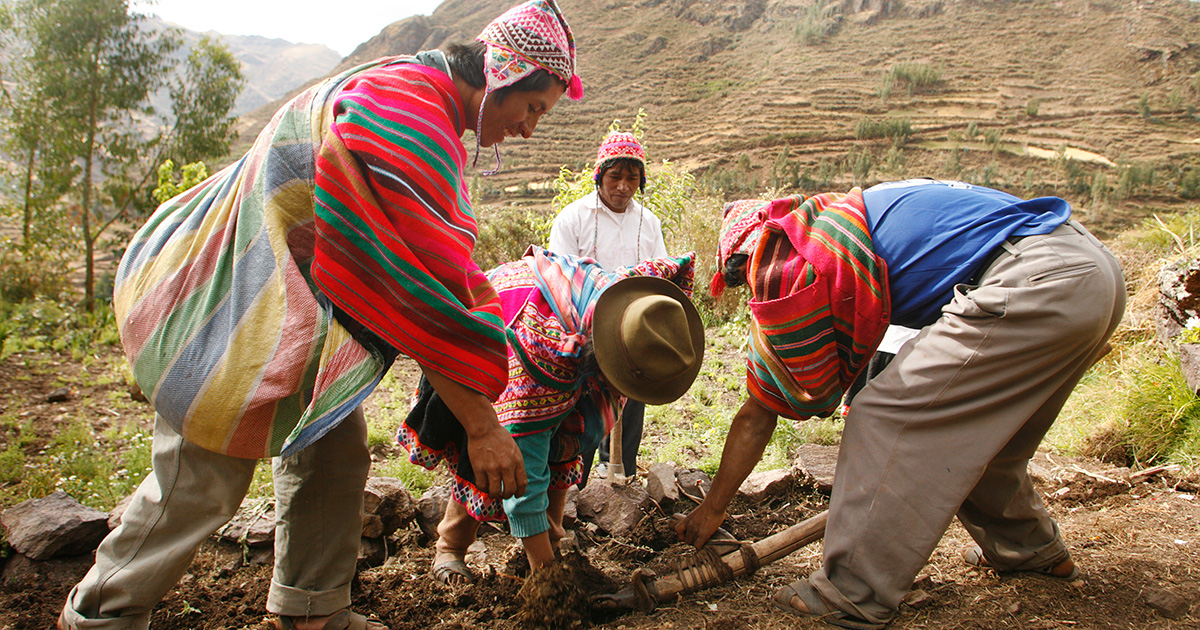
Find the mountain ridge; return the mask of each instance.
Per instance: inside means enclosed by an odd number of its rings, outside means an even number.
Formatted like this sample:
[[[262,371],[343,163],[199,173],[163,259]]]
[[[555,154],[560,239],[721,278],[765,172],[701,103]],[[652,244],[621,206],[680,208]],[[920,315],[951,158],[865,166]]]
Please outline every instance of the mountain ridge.
[[[780,162],[802,179],[841,188],[884,178],[969,175],[999,186],[1082,195],[1081,175],[1064,166],[1067,155],[1103,156],[1083,166],[1118,180],[1121,166],[1149,161],[1165,162],[1176,179],[1200,167],[1200,128],[1195,113],[1200,94],[1200,8],[1185,0],[847,0],[822,4],[799,0],[731,0],[717,4],[692,0],[559,1],[575,33],[585,96],[580,104],[564,100],[543,121],[532,141],[510,140],[501,147],[507,169],[493,180],[500,185],[554,178],[561,166],[587,163],[613,118],[631,122],[642,107],[647,115],[646,147],[652,162],[668,158],[708,180],[754,182],[766,190]],[[333,72],[380,56],[406,54],[472,38],[511,0],[446,0],[430,16],[415,16],[389,25],[346,57]],[[941,76],[934,87],[909,93],[901,83],[886,89],[887,76],[903,63],[925,67]],[[862,137],[863,120],[909,124],[912,133],[892,151],[891,140]],[[274,111],[268,107],[243,119],[247,137]],[[849,160],[868,155],[876,166],[857,177]],[[1183,202],[1177,197],[1151,198],[1140,213]]]

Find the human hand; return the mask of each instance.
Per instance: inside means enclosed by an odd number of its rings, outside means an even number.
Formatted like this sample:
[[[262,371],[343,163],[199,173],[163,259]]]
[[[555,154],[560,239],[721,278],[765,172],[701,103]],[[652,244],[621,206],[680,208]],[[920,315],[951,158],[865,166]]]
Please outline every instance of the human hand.
[[[692,512],[678,522],[675,527],[678,536],[681,541],[689,543],[698,548],[702,548],[721,525],[727,516],[725,510],[715,508],[706,500]]]
[[[475,475],[476,488],[494,498],[504,499],[525,494],[527,482],[522,455],[510,433],[500,425],[490,400],[480,393],[454,381],[436,370],[422,368],[426,377],[461,424],[467,435],[467,449]]]
[[[527,481],[522,455],[514,440],[507,430],[496,424],[494,428],[478,435],[471,435],[468,440],[468,452],[475,475],[476,486],[485,493],[494,498],[502,499],[524,495]]]

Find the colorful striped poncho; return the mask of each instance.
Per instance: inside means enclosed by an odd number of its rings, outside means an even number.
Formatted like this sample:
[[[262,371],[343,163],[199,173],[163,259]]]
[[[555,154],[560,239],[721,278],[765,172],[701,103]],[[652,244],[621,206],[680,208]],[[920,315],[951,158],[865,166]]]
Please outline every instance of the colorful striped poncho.
[[[504,337],[495,295],[468,256],[475,233],[461,176],[465,155],[458,137],[465,125],[462,106],[449,76],[409,58],[382,59],[353,69],[304,91],[279,110],[244,157],[195,187],[162,205],[136,234],[118,269],[114,301],[121,337],[135,377],[160,416],[191,442],[213,451],[246,458],[293,454],[334,427],[375,388],[398,348],[429,368],[442,370],[495,397],[505,382]],[[437,327],[418,324],[416,314],[447,313]],[[478,355],[469,370],[450,359],[473,352]],[[392,202],[397,186],[418,209]],[[361,128],[359,119],[375,120],[373,128]],[[361,309],[359,297],[372,302],[372,310]],[[314,198],[320,200],[322,217],[315,216]]]
[[[847,194],[827,193],[805,199],[799,195],[763,203],[767,220],[747,267],[747,279],[753,296],[749,304],[752,316],[748,357],[747,386],[756,400],[779,415],[798,419],[828,415],[839,405],[843,393],[866,364],[882,338],[890,317],[886,263],[874,253],[861,192],[857,187]]]
[[[609,273],[592,259],[561,255],[532,246],[521,260],[501,265],[487,274],[499,294],[509,332],[508,384],[494,406],[501,424],[517,439],[545,431],[555,431],[547,458],[551,473],[550,488],[566,488],[582,480],[582,464],[579,456],[583,449],[594,449],[613,426],[622,396],[603,381],[594,363],[582,360],[590,334],[595,303],[606,287],[624,278],[644,275],[669,279],[691,297],[694,279],[694,253],[648,260]],[[465,434],[443,403],[429,404],[434,394],[422,385],[424,395],[397,433],[398,442],[409,451],[410,461],[431,469],[445,459],[455,478],[453,496],[476,520],[504,520],[501,502],[478,491],[465,446]],[[581,442],[585,435],[595,439],[590,443]]]

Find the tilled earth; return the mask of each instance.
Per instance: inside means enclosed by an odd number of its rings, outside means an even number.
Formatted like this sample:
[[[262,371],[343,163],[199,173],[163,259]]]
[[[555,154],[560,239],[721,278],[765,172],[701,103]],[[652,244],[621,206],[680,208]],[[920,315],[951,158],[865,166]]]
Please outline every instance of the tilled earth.
[[[998,575],[963,565],[959,555],[970,539],[957,523],[948,531],[915,585],[910,604],[903,605],[891,628],[1138,629],[1200,628],[1200,616],[1188,612],[1200,597],[1200,518],[1196,477],[1170,470],[1122,482],[1127,476],[1098,461],[1068,459],[1042,454],[1041,468],[1062,473],[1040,476],[1039,486],[1085,576],[1071,583],[1035,575]],[[529,577],[518,540],[493,529],[468,559],[481,577],[474,585],[448,587],[433,582],[428,573],[434,547],[414,523],[388,539],[389,558],[383,566],[361,570],[353,586],[354,609],[378,616],[394,630],[481,628],[697,628],[730,630],[824,627],[777,611],[768,601],[775,590],[819,566],[821,546],[818,541],[750,575],[667,602],[650,611],[592,611],[586,603],[591,596],[625,589],[634,570],[646,568],[663,577],[692,551],[675,539],[668,514],[688,511],[695,504],[685,499],[649,514],[628,538],[612,538],[581,521],[573,526],[565,565],[552,575]],[[155,630],[266,628],[264,607],[271,571],[269,552],[245,553],[239,546],[213,540],[202,547],[186,576],[152,613]],[[52,628],[69,588],[90,565],[90,557],[41,564],[0,585],[0,630]],[[22,378],[28,367],[46,363],[10,360],[0,364],[0,377],[6,384],[3,414],[22,406],[17,415],[40,435],[51,432],[64,418],[82,414],[105,418],[104,406],[123,383],[78,388],[70,400],[51,405],[41,402],[52,387],[37,378]],[[739,500],[733,504],[725,527],[740,540],[757,541],[827,508],[827,497],[810,485],[802,485],[755,506]],[[82,368],[64,361],[49,367],[67,375]]]

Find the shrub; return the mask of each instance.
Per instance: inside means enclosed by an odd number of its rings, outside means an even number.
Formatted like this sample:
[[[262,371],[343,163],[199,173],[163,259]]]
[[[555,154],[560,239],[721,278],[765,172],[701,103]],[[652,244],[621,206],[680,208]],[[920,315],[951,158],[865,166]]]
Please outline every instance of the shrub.
[[[1143,93],[1138,99],[1137,108],[1139,115],[1144,119],[1148,121],[1152,120],[1152,111],[1150,105],[1148,94]]]
[[[81,358],[97,347],[114,345],[120,342],[114,315],[109,305],[96,303],[92,312],[79,310],[51,299],[40,297],[15,304],[0,304],[0,358],[12,353],[27,350],[43,350],[68,351],[76,358]]]
[[[488,205],[476,207],[479,235],[472,258],[485,271],[501,264],[518,259],[530,245],[546,246],[553,217],[544,211],[540,214],[533,210],[506,206],[494,206]]]
[[[907,142],[913,132],[909,118],[884,118],[880,119],[867,117],[859,120],[856,124],[854,134],[857,139],[890,138],[894,145],[902,145]]]
[[[1151,163],[1142,162],[1124,164],[1120,165],[1121,171],[1116,188],[1115,197],[1123,200],[1153,187],[1156,176],[1155,166]]]
[[[839,9],[838,5],[831,5],[829,0],[815,0],[808,7],[803,18],[796,25],[793,35],[796,40],[805,45],[816,45],[824,41],[839,29],[841,16],[837,13]]]
[[[70,290],[69,280],[71,247],[53,243],[35,242],[26,247],[10,239],[5,239],[0,242],[0,305],[17,303],[39,297],[57,300]]]
[[[207,166],[202,162],[195,162],[184,165],[178,178],[174,175],[175,165],[173,161],[168,159],[161,164],[157,171],[158,185],[153,191],[153,196],[159,203],[163,203],[203,181],[208,177]]]
[[[858,151],[853,150],[847,155],[846,162],[853,177],[854,186],[866,186],[868,178],[874,165],[873,158],[869,151],[864,150]]]
[[[917,62],[902,62],[892,67],[890,71],[891,78],[897,83],[905,85],[910,96],[916,93],[929,91],[941,85],[941,71],[927,63]]]

